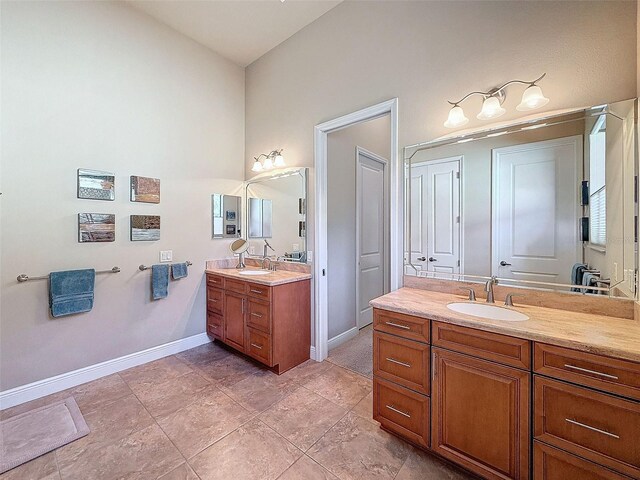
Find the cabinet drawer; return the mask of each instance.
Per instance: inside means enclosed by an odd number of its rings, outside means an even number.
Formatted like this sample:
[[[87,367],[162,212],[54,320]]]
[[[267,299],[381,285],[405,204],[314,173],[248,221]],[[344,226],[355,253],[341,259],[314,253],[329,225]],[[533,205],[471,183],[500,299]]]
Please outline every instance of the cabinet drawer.
[[[219,314],[223,314],[224,297],[223,290],[218,288],[213,288],[209,287],[207,290],[207,311]]]
[[[217,275],[211,274],[207,274],[207,285],[213,287],[224,288],[224,277]]]
[[[379,422],[385,428],[396,433],[410,441],[428,448],[430,444],[430,398],[378,378],[374,378],[374,419]]]
[[[247,328],[247,338],[246,353],[252,357],[272,367],[271,362],[271,336],[252,328]]]
[[[270,307],[270,303],[248,298],[248,311],[247,324],[248,326],[262,331],[266,333],[271,333]]]
[[[224,341],[224,331],[223,318],[222,316],[209,312],[207,314],[207,333],[212,336],[220,340]]]
[[[247,292],[249,296],[266,300],[270,300],[271,296],[271,287],[253,283],[247,283]]]
[[[630,480],[630,477],[621,475],[601,466],[535,440],[534,445],[534,480],[570,480],[574,479],[578,480]]]
[[[534,438],[622,473],[638,478],[640,474],[640,403],[627,400],[543,377],[536,376],[535,380],[534,415]]]
[[[456,351],[514,367],[529,370],[531,366],[531,343],[527,340],[507,336],[439,322],[433,322],[432,341],[433,345]]]
[[[247,287],[247,283],[243,281],[234,279],[226,278],[224,284],[225,290],[243,294],[246,293]]]
[[[374,332],[374,375],[389,380],[426,395],[430,394],[430,346],[422,343],[397,337],[379,332]]]
[[[383,332],[426,343],[430,343],[430,320],[403,314],[384,310],[374,309],[374,329]]]
[[[640,400],[640,364],[634,362],[606,357],[599,355],[574,350],[566,348],[537,343],[534,347],[534,368],[535,372],[591,387],[624,396]]]

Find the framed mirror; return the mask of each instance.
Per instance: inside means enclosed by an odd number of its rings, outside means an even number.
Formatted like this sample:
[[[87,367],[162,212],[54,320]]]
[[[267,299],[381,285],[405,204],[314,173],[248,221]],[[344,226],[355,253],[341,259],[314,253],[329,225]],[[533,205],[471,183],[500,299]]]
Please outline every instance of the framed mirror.
[[[220,194],[215,193],[211,195],[212,209],[212,238],[239,238],[241,235],[241,197],[237,196]]]
[[[405,228],[405,274],[454,280],[483,281],[494,275],[502,283],[518,286],[634,298],[637,290],[636,227],[637,197],[636,99],[584,109],[577,109],[445,138],[404,148],[406,205]]]

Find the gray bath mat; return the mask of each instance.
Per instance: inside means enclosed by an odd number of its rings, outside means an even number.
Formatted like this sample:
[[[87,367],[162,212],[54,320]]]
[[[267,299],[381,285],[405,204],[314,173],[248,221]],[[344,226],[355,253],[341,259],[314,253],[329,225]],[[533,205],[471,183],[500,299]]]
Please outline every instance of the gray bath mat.
[[[361,329],[357,336],[340,345],[329,352],[328,361],[356,372],[369,378],[373,378],[373,330],[371,325]]]
[[[9,418],[0,422],[0,474],[84,436],[90,431],[73,397],[63,400]]]

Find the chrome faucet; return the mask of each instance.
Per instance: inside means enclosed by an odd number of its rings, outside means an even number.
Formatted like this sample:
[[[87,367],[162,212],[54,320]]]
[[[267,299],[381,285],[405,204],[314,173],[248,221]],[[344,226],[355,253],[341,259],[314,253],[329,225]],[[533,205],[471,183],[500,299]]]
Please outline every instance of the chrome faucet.
[[[489,303],[495,303],[493,286],[498,283],[497,277],[492,275],[491,279],[486,282],[485,287],[485,291],[487,294],[487,298],[486,302]]]
[[[270,268],[271,270],[271,264],[272,262],[268,255],[268,249],[271,249],[274,253],[275,251],[271,245],[270,245],[266,239],[264,239],[264,243],[265,243],[263,251],[262,268],[262,269],[266,269],[265,265],[268,259],[269,263]]]

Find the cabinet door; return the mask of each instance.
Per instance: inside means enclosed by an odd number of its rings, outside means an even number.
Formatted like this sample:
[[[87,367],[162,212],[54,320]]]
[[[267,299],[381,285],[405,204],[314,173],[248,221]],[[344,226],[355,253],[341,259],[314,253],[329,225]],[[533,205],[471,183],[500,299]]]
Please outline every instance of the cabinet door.
[[[244,323],[246,299],[245,296],[225,291],[224,298],[225,305],[224,308],[225,313],[224,318],[225,336],[225,342],[244,353],[245,337],[245,327]]]
[[[488,479],[512,479],[525,480],[529,478],[529,454],[530,420],[529,416],[531,375],[527,372],[457,353],[434,347],[432,365],[432,449],[439,454]]]

